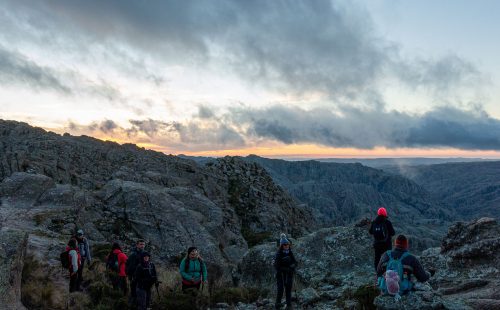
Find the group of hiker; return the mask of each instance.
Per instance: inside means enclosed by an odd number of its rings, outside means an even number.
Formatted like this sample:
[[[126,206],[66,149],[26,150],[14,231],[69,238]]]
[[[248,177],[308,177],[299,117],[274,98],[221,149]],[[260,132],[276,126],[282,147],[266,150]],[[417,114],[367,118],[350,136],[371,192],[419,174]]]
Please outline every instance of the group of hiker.
[[[377,276],[377,285],[382,293],[392,295],[399,299],[401,295],[406,294],[412,290],[414,285],[413,277],[420,282],[425,282],[430,278],[431,273],[426,272],[418,259],[408,251],[409,247],[409,240],[405,235],[401,234],[397,236],[394,242],[394,250],[392,247],[392,237],[395,236],[395,231],[388,217],[386,208],[380,207],[377,212],[377,216],[370,226],[369,233],[373,235],[374,239],[373,246],[375,255],[374,260],[374,265]]]
[[[380,207],[377,212],[377,216],[371,223],[369,232],[374,238],[373,244],[374,252],[374,266],[376,271],[377,285],[381,293],[392,295],[399,299],[401,295],[408,294],[413,288],[413,277],[420,282],[425,282],[430,278],[430,274],[426,272],[417,258],[408,252],[409,246],[409,241],[407,237],[401,234],[396,237],[393,250],[392,236],[395,236],[395,231],[388,217],[386,208]],[[292,299],[291,294],[292,290],[294,273],[297,266],[297,262],[291,249],[291,244],[285,234],[281,234],[279,241],[279,246],[274,258],[273,263],[276,273],[277,290],[275,308],[280,310],[281,306],[283,293],[285,291],[286,309],[292,309]]]
[[[89,264],[91,263],[91,257],[90,246],[88,240],[84,236],[83,230],[80,229],[69,241],[65,250],[61,255],[61,259],[63,266],[68,269],[70,274],[69,291],[72,292],[81,290],[81,286],[83,281],[83,269],[86,263]]]
[[[431,275],[424,270],[418,259],[408,251],[409,241],[405,235],[400,234],[395,238],[393,250],[392,239],[395,235],[395,231],[388,217],[386,208],[380,207],[377,212],[377,216],[371,223],[369,233],[373,235],[374,263],[378,286],[382,293],[393,295],[397,298],[411,291],[413,287],[412,277],[421,282],[427,281]],[[145,241],[141,239],[137,241],[129,256],[124,254],[118,242],[113,243],[111,251],[106,259],[106,267],[110,272],[110,278],[113,288],[127,295],[128,291],[128,282],[130,287],[129,304],[140,309],[147,309],[150,305],[152,287],[159,284],[157,272],[150,253],[145,250]],[[291,243],[285,234],[281,234],[278,243],[278,249],[273,260],[277,290],[275,308],[280,309],[284,293],[286,302],[286,309],[292,309],[292,294],[293,278],[298,265],[291,248]],[[75,236],[70,239],[65,252],[61,256],[61,261],[66,260],[66,264],[70,274],[69,290],[72,292],[80,290],[83,279],[83,267],[91,262],[91,254],[89,242],[83,235],[83,230],[78,230]],[[196,247],[190,247],[180,264],[179,271],[182,278],[182,290],[198,290],[207,284],[207,268]]]
[[[136,307],[141,310],[149,308],[151,301],[151,291],[153,286],[156,286],[157,290],[160,283],[154,263],[151,260],[151,254],[145,250],[146,241],[139,239],[136,243],[129,256],[126,255],[118,242],[114,242],[110,252],[106,257],[106,266],[111,284],[115,290],[120,291],[125,297],[128,292],[128,286],[130,286],[130,294],[128,300],[129,306]],[[90,243],[83,235],[83,230],[80,229],[75,236],[70,239],[65,250],[61,255],[62,266],[68,269],[70,278],[69,287],[69,292],[82,291],[83,269],[86,263],[90,266],[91,260]],[[182,291],[190,289],[198,290],[207,283],[207,268],[196,247],[188,248],[187,254],[180,263],[179,270],[182,277]]]

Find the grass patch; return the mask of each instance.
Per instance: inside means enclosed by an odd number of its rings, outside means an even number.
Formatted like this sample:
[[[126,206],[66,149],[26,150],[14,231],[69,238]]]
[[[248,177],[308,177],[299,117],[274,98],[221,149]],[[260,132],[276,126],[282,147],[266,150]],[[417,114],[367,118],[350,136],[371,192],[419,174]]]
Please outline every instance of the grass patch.
[[[32,256],[26,256],[24,261],[21,284],[21,301],[28,309],[54,309],[53,295],[54,293],[54,286],[48,276],[44,271],[42,265]]]
[[[254,246],[262,243],[262,242],[271,238],[272,234],[273,233],[265,231],[263,232],[254,232],[250,229],[248,228],[241,228],[241,233],[245,240],[246,240],[249,247],[253,247]]]
[[[362,310],[376,310],[376,308],[374,304],[374,300],[380,293],[380,291],[376,286],[372,285],[365,285],[357,288],[354,292],[352,296],[355,300],[357,300]]]
[[[102,261],[103,262],[105,262],[106,257],[111,251],[112,245],[108,243],[104,243],[106,244],[94,244],[92,247],[92,251],[93,257],[98,259]]]
[[[48,211],[50,212],[42,212],[38,213],[33,216],[33,220],[34,220],[36,225],[39,226],[52,219],[54,216],[60,214],[58,213]]]
[[[85,270],[86,274],[85,280],[88,280],[90,284],[87,289],[87,291],[89,298],[89,309],[109,310],[116,309],[128,309],[127,301],[127,297],[123,295],[121,291],[113,289],[112,285],[110,283],[110,273],[105,270],[105,263],[97,263],[93,262],[89,271]]]
[[[153,309],[178,310],[184,310],[201,309],[205,309],[209,307],[209,297],[205,294],[201,292],[192,291],[184,293],[179,289],[168,292],[160,297]]]

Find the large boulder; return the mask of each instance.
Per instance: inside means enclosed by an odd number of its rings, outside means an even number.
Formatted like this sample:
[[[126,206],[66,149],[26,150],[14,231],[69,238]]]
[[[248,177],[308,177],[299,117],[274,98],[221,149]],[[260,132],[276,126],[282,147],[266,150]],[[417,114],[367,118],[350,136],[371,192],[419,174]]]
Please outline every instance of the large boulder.
[[[27,233],[21,231],[2,228],[0,231],[0,304],[2,309],[13,310],[25,309],[21,302],[21,284],[23,265],[27,240]]]
[[[295,278],[295,285],[298,302],[301,306],[316,309],[341,309],[348,305],[359,306],[364,302],[370,303],[375,296],[372,287],[374,280],[374,273],[372,263],[372,254],[371,241],[366,226],[362,227],[343,227],[325,228],[297,239],[292,240],[294,254],[298,262],[298,266]],[[256,287],[273,296],[276,285],[272,263],[276,250],[276,242],[256,246],[249,250],[240,264],[240,285],[248,287]]]
[[[442,294],[445,301],[459,301],[475,309],[496,309],[494,305],[500,304],[500,296],[498,288],[500,284],[500,226],[497,220],[492,218],[483,218],[469,222],[459,222],[450,227],[448,235],[444,238],[441,248],[428,249],[422,253],[422,261],[425,268],[437,270],[435,274],[431,279],[429,283]]]
[[[0,197],[9,200],[13,203],[24,203],[35,204],[45,191],[55,186],[53,179],[44,175],[36,174],[31,174],[23,172],[17,172],[4,179],[0,188]]]

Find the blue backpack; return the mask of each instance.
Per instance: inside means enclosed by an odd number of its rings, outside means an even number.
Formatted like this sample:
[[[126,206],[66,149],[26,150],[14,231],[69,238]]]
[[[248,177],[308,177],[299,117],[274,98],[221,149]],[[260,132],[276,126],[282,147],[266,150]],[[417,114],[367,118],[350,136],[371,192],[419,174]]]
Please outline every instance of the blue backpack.
[[[403,255],[399,259],[392,257],[392,251],[390,250],[385,253],[388,255],[389,259],[384,275],[378,278],[378,285],[381,291],[385,294],[395,295],[397,294],[402,295],[412,290],[413,285],[409,278],[404,274],[403,269],[403,264],[402,262],[404,258],[410,255],[408,252],[403,253]]]

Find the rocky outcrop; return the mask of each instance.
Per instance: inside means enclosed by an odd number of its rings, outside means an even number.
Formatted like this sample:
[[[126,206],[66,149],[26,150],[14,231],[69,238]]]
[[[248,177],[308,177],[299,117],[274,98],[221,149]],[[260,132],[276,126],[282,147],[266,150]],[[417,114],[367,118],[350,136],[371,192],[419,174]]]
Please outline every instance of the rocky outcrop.
[[[122,243],[127,252],[132,243],[139,238],[147,240],[149,249],[162,265],[177,264],[180,255],[190,246],[195,245],[199,247],[205,260],[212,266],[224,271],[218,275],[218,282],[232,283],[232,269],[241,259],[249,247],[271,239],[282,231],[298,237],[315,227],[309,211],[295,202],[284,190],[275,184],[267,171],[258,165],[229,157],[220,159],[211,165],[202,168],[192,161],[147,150],[131,145],[121,145],[86,137],[62,136],[20,123],[0,120],[0,226],[28,232],[28,254],[34,259],[44,262],[43,268],[53,275],[52,280],[59,283],[66,282],[54,273],[58,265],[58,253],[77,228],[83,228],[87,236],[95,244],[108,244],[116,239]]]
[[[450,227],[448,235],[444,238],[441,248],[435,248],[427,250],[422,253],[422,261],[427,268],[436,270],[436,274],[431,278],[430,283],[443,297],[445,301],[461,302],[471,308],[476,309],[495,309],[500,303],[500,296],[498,289],[500,282],[500,226],[497,220],[492,218],[481,218],[481,219],[466,223],[462,222],[457,223]]]
[[[23,265],[26,248],[27,234],[21,231],[2,228],[0,230],[0,304],[2,309],[13,310],[25,309],[21,302],[21,284]]]
[[[370,262],[372,261],[371,243],[366,226],[362,227],[345,227],[325,228],[293,241],[293,250],[298,262],[298,267],[295,279],[295,296],[301,307],[307,307],[311,309],[343,309],[346,305],[350,305],[354,308],[369,299],[369,295],[374,293],[371,287],[374,281],[373,267]],[[248,287],[258,287],[274,296],[275,286],[274,270],[272,264],[272,260],[276,251],[276,242],[257,246],[249,250],[240,264],[240,285]]]
[[[500,238],[500,227],[495,219],[484,218],[468,223],[457,223],[450,227],[448,235],[443,239],[441,248],[432,248],[423,252],[420,259],[426,270],[436,272],[427,283],[415,283],[415,291],[397,300],[393,296],[381,295],[374,285],[375,277],[370,263],[373,255],[369,245],[371,241],[362,222],[354,227],[339,227],[323,229],[293,241],[294,252],[299,262],[295,280],[297,307],[307,309],[371,309],[375,307],[382,310],[411,309],[448,309],[452,310],[481,309],[498,309],[500,298],[498,291],[500,283],[500,252],[498,248],[498,242]],[[276,242],[253,247],[247,254],[240,265],[241,277],[240,281],[243,286],[261,288],[272,293],[275,289],[274,271],[271,262],[276,249]],[[269,309],[264,306],[254,305],[255,309]],[[268,299],[267,303],[271,305],[273,301]]]

